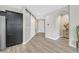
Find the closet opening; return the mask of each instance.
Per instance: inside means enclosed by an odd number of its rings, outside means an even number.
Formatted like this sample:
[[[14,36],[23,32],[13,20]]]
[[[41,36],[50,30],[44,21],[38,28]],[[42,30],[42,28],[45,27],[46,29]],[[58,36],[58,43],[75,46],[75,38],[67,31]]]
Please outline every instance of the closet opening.
[[[69,18],[68,14],[63,15],[59,16],[60,18],[60,37],[63,38],[69,39]]]

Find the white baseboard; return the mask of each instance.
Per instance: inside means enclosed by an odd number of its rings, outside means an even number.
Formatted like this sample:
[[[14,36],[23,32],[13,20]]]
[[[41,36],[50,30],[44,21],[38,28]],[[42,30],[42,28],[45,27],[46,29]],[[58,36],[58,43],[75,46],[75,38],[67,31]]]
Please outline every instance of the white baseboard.
[[[31,39],[30,37],[28,40],[22,43],[23,44],[27,44]]]
[[[69,42],[69,46],[72,47],[76,48],[77,47]]]
[[[69,42],[69,46],[72,47],[76,48],[77,47]],[[55,38],[49,37],[45,37],[53,40],[55,40]]]
[[[35,35],[32,37],[31,37],[26,41],[21,44],[27,44]]]
[[[53,40],[57,40],[59,37],[57,38],[49,37],[45,37]]]

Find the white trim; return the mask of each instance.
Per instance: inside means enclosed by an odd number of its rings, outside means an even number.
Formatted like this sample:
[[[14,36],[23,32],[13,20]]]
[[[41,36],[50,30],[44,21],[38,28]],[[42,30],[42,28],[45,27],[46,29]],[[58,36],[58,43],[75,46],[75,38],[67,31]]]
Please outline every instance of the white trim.
[[[32,37],[31,37],[26,41],[21,44],[26,44],[37,34],[35,33],[36,34]]]
[[[76,48],[77,47],[69,42],[69,46],[72,47]]]
[[[22,43],[23,44],[27,44],[31,39],[30,37],[28,40]]]

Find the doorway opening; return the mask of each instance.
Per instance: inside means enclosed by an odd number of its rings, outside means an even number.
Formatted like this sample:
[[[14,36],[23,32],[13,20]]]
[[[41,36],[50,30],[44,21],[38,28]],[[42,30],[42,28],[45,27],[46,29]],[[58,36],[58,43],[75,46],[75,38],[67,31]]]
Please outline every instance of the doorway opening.
[[[36,26],[36,30],[37,36],[39,36],[45,39],[45,19],[38,19],[37,22]]]
[[[60,18],[60,37],[63,38],[69,39],[69,18],[68,14],[64,14],[66,15],[61,15]]]

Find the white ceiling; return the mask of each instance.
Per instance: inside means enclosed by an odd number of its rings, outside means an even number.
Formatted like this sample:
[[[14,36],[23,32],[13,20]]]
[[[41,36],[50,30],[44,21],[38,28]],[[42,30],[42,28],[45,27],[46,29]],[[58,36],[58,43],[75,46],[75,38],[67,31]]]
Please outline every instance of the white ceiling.
[[[21,8],[24,7],[24,5],[7,5],[7,6],[19,9],[23,9]]]
[[[27,9],[38,18],[44,18],[45,15],[54,11],[63,7],[65,7],[65,5],[29,5],[28,4]]]
[[[21,9],[22,7],[26,7],[35,16],[36,16],[36,18],[40,19],[39,18],[44,18],[45,15],[49,13],[50,13],[58,9],[62,8],[62,7],[65,7],[65,5],[11,5],[11,7],[18,8],[18,9]],[[10,5],[9,5],[10,6]]]

